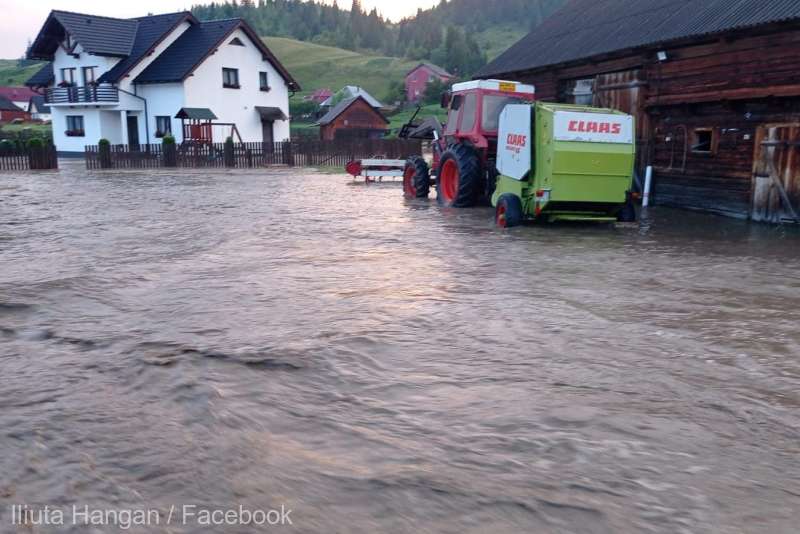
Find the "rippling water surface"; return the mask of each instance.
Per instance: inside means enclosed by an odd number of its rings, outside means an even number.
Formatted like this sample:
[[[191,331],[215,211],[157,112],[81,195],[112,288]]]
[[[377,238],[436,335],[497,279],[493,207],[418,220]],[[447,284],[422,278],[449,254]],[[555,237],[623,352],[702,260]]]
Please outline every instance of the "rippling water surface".
[[[794,230],[657,208],[639,225],[621,227],[561,226],[495,231],[489,210],[445,211],[428,202],[404,202],[398,185],[355,186],[342,176],[283,170],[262,173],[86,173],[78,163],[56,174],[0,176],[0,532],[10,532],[9,504],[167,509],[171,504],[292,508],[292,532],[391,533],[797,533],[800,523],[800,235]],[[136,532],[210,532],[194,524],[132,530]],[[253,532],[253,528],[229,527],[229,532]]]

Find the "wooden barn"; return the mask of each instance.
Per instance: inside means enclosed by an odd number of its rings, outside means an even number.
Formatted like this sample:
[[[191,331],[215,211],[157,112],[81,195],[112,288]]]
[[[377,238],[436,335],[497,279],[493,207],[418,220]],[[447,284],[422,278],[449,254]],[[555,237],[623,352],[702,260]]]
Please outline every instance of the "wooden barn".
[[[317,122],[320,127],[320,138],[324,140],[330,140],[346,138],[382,138],[387,134],[389,121],[378,109],[374,107],[361,95],[350,99],[344,100],[336,105]]]
[[[656,203],[766,221],[797,220],[800,203],[800,2],[796,0],[570,0],[561,10],[487,66],[477,77],[511,79],[535,84],[539,100],[587,104],[618,109],[636,115],[640,175],[646,165],[654,166],[654,199]]]

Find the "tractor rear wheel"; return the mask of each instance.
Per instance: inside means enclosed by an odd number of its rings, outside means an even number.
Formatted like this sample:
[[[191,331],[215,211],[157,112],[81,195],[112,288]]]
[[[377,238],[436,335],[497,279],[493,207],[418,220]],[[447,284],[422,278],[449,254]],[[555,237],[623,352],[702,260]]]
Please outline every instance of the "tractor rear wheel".
[[[440,205],[447,207],[471,207],[475,205],[479,197],[484,191],[483,174],[478,156],[474,149],[463,144],[454,144],[449,146],[441,157],[437,179],[437,198]]]
[[[430,189],[430,177],[429,168],[424,159],[420,156],[412,156],[406,162],[403,178],[403,187],[405,197],[409,199],[428,198]]]
[[[618,222],[622,222],[626,223],[631,222],[636,222],[636,208],[632,196],[629,192],[626,197],[626,202],[624,206],[620,211],[617,216]]]
[[[522,205],[520,199],[516,195],[509,193],[504,193],[499,197],[496,208],[495,219],[496,225],[501,228],[509,228],[521,225],[523,221]]]

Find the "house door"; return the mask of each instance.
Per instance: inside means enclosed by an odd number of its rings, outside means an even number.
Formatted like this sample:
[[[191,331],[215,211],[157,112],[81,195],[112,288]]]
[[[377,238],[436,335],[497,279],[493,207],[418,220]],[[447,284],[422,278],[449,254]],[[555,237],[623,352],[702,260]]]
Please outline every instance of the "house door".
[[[751,219],[758,221],[780,222],[784,220],[793,220],[800,223],[800,158],[800,124],[761,126],[756,132],[753,180],[752,185],[752,202]]]
[[[127,122],[128,144],[131,148],[135,147],[135,149],[138,149],[140,143],[139,139],[138,118],[132,115],[127,117]]]
[[[274,143],[273,128],[274,122],[267,120],[262,120],[262,137],[264,145],[270,145]]]

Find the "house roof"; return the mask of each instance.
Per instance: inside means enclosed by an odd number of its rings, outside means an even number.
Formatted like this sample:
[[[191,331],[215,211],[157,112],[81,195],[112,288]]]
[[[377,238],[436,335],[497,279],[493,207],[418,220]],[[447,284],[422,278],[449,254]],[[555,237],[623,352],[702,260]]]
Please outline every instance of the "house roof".
[[[85,52],[96,55],[123,57],[130,55],[134,43],[139,22],[137,19],[125,19],[106,17],[54,10],[49,15],[27,54],[30,59],[41,59],[52,60],[60,42],[65,38],[65,34],[71,35],[76,42],[80,44]]]
[[[331,123],[359,100],[364,102],[387,124],[391,123],[376,107],[371,105],[369,101],[362,95],[360,95],[353,98],[347,99],[340,102],[330,110],[316,123],[322,127]]]
[[[345,100],[361,96],[374,108],[384,108],[383,104],[361,87],[349,85],[344,87],[340,92],[346,94]],[[321,107],[331,106],[338,93],[333,95],[320,104]]]
[[[28,111],[31,113],[34,107],[38,113],[43,113],[47,114],[51,113],[50,107],[46,104],[44,96],[40,95],[36,95],[31,97],[28,105]]]
[[[477,78],[488,78],[522,70],[530,70],[627,49],[670,42],[679,39],[702,36],[784,21],[800,19],[800,3],[796,0],[707,0],[700,2],[696,0],[570,0],[563,8],[550,17],[541,25],[477,73]]]
[[[133,83],[144,84],[182,82],[236,29],[244,31],[261,52],[265,60],[269,61],[284,78],[292,91],[300,90],[300,86],[266,46],[250,26],[240,18],[223,20],[208,21],[195,24],[185,32],[137,76]]]
[[[176,26],[187,20],[197,22],[190,12],[178,12],[166,14],[142,17],[135,19],[138,23],[136,34],[130,54],[101,76],[97,82],[116,83],[129,72],[163,40]]]
[[[4,96],[0,95],[0,111],[24,111],[17,106],[10,100]]]
[[[407,73],[406,77],[421,68],[426,67],[436,74],[442,77],[447,77],[452,78],[454,76],[443,68],[436,65],[432,63],[426,62],[422,62]]]
[[[43,65],[34,75],[25,82],[25,85],[29,87],[45,87],[53,83],[55,78],[53,64],[49,62]]]
[[[27,87],[11,87],[0,87],[0,95],[14,102],[28,102],[31,97],[37,94]]]
[[[200,120],[214,120],[218,118],[209,108],[190,108],[184,107],[179,110],[175,117],[179,119]]]

